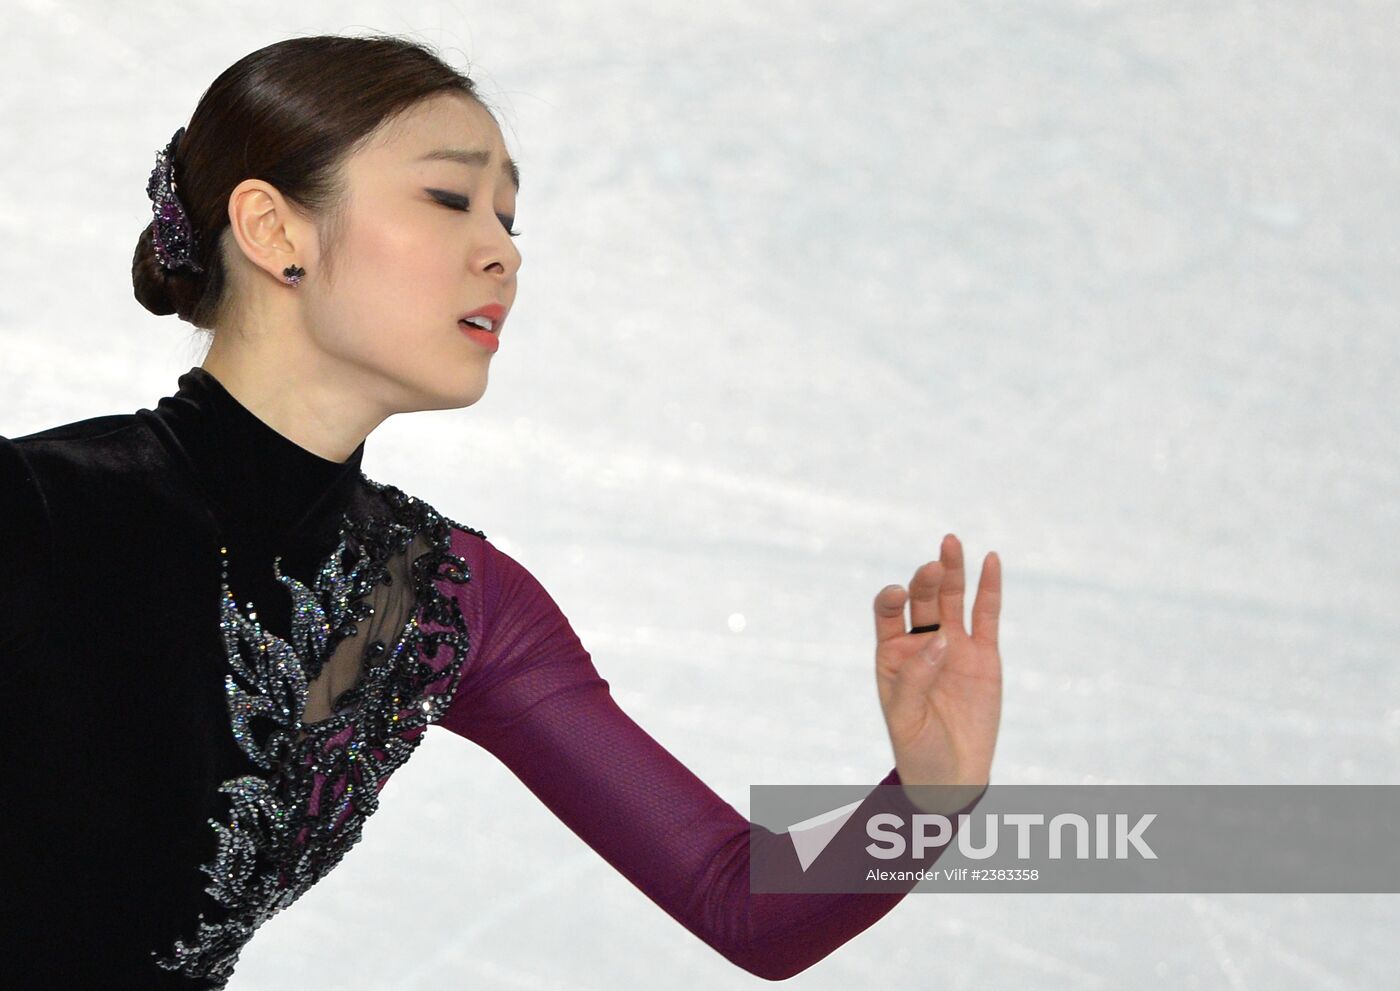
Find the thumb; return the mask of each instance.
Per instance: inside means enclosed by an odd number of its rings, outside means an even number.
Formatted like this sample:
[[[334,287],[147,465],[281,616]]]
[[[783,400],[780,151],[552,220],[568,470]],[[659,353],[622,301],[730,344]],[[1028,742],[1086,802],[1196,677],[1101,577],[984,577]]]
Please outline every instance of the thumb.
[[[928,697],[941,671],[946,649],[946,639],[941,631],[934,636],[927,638],[930,642],[926,647],[904,658],[894,677],[889,708],[889,718],[908,724],[922,719],[928,704]]]

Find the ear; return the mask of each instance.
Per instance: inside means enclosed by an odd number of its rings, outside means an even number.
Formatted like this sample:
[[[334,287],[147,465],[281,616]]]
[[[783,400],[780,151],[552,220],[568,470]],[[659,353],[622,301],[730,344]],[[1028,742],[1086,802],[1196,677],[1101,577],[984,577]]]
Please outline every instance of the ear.
[[[251,178],[239,183],[229,195],[228,212],[231,232],[244,256],[280,283],[286,282],[282,271],[290,265],[314,266],[317,249],[315,226],[295,210],[276,188],[264,180]]]

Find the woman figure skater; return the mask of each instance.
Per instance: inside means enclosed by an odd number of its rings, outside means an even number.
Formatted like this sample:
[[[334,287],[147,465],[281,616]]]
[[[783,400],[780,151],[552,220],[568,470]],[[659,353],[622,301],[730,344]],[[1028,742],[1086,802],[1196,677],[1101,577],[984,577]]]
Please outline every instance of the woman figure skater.
[[[256,928],[323,878],[355,843],[389,776],[412,755],[428,725],[439,724],[491,751],[572,830],[673,918],[739,967],[773,981],[801,972],[886,914],[907,892],[751,893],[751,825],[618,708],[567,619],[533,575],[481,532],[360,471],[367,436],[392,413],[470,406],[479,399],[516,295],[520,253],[511,239],[520,176],[474,83],[421,46],[392,36],[314,36],[281,41],[250,54],[221,73],[158,157],[147,188],[154,219],[139,237],[132,268],[136,298],[155,315],[175,314],[213,336],[206,358],[151,409],[95,417],[0,442],[0,683],[4,690],[4,974],[34,988],[223,988]],[[895,758],[881,785],[987,785],[1000,716],[1000,561],[985,557],[969,630],[964,627],[964,562],[959,540],[946,534],[937,558],[875,595],[875,679]],[[874,789],[895,812],[928,811],[912,789]]]

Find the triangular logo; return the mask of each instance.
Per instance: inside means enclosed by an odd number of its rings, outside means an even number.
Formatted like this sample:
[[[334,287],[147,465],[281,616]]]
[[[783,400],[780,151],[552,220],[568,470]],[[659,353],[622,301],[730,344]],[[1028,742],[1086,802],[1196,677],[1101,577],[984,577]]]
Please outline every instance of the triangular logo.
[[[864,798],[833,810],[793,824],[788,829],[788,834],[798,856],[801,867],[804,873],[826,847],[864,800]]]

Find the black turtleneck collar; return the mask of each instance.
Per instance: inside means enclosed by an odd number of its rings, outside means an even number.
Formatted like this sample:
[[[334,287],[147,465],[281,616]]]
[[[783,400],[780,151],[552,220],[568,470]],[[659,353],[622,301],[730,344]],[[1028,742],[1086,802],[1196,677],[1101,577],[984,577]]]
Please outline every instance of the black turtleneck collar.
[[[334,533],[359,479],[364,442],[343,462],[330,461],[304,448],[276,431],[243,405],[208,371],[197,365],[178,378],[176,394],[162,398],[151,413],[193,471],[220,522],[233,533],[262,536],[272,540],[304,538],[322,540]]]

